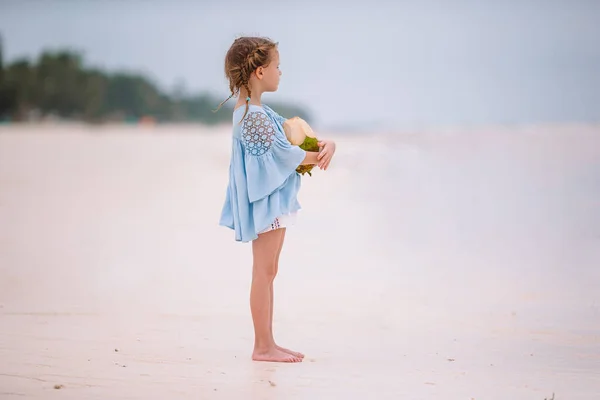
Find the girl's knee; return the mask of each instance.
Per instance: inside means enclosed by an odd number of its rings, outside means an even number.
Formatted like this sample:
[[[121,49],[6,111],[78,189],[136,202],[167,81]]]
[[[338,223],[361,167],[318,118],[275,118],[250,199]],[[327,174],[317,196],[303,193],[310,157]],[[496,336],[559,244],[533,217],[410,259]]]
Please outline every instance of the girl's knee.
[[[273,280],[277,273],[277,266],[275,262],[264,262],[259,264],[255,264],[253,268],[253,276],[256,280],[256,278],[268,280]]]

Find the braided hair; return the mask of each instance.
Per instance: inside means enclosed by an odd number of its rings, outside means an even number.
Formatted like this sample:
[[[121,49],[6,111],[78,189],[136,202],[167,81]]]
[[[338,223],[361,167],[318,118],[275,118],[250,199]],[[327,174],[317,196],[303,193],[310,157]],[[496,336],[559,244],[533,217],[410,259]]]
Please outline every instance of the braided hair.
[[[219,104],[217,111],[230,99],[239,93],[241,88],[244,88],[248,94],[246,101],[246,108],[242,120],[247,114],[249,107],[249,101],[251,94],[251,89],[249,83],[250,78],[253,72],[259,67],[269,65],[272,50],[277,47],[277,43],[267,38],[259,37],[240,37],[235,40],[226,54],[225,59],[225,75],[229,82],[229,89],[231,93],[229,97]]]

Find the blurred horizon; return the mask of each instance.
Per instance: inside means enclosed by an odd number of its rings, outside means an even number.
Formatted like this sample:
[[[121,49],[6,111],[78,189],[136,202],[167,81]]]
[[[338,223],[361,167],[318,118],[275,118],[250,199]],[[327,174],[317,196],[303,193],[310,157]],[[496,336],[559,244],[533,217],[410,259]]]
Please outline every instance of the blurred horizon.
[[[141,74],[156,82],[161,90],[209,93],[220,101],[229,95],[223,72],[223,57],[234,38],[242,34],[267,36],[279,42],[283,75],[279,92],[264,94],[263,102],[285,102],[307,109],[320,129],[402,129],[445,125],[464,126],[484,124],[595,123],[600,121],[600,1],[512,1],[491,4],[472,1],[425,1],[415,4],[404,2],[389,4],[382,0],[367,2],[323,2],[285,3],[270,1],[251,3],[234,0],[227,2],[181,2],[176,5],[165,0],[116,2],[24,1],[7,0],[0,4],[0,32],[3,36],[5,64],[24,57],[34,60],[44,51],[68,49],[82,53],[86,65],[114,72],[123,70]]]

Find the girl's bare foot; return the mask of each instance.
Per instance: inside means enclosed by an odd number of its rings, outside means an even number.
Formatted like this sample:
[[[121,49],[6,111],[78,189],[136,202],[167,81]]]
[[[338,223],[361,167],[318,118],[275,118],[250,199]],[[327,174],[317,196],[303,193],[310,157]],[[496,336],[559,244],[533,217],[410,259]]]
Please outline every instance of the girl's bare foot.
[[[303,357],[304,359],[305,355],[299,352],[293,351],[289,349],[284,348],[280,346],[276,345],[275,348],[286,353],[302,359]]]
[[[278,362],[294,363],[298,362],[302,362],[301,358],[280,350],[275,347],[272,348],[265,351],[255,349],[252,355],[252,359],[255,361]]]

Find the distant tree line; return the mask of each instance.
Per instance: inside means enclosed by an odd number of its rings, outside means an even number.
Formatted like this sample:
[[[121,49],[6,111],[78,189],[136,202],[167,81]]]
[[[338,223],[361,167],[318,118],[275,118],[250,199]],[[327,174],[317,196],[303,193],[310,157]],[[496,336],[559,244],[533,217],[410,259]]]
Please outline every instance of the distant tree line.
[[[186,95],[182,89],[170,94],[162,92],[147,77],[134,73],[109,73],[96,68],[85,68],[81,55],[70,51],[43,52],[34,63],[27,59],[18,59],[4,66],[1,40],[0,43],[0,120],[23,121],[48,117],[97,123],[112,121],[137,121],[148,118],[157,122],[196,122],[211,124],[232,121],[231,111],[236,99],[232,99],[217,112],[213,112],[222,100],[208,94]],[[286,117],[298,115],[310,121],[310,116],[300,107],[292,105],[272,103],[271,107]]]

